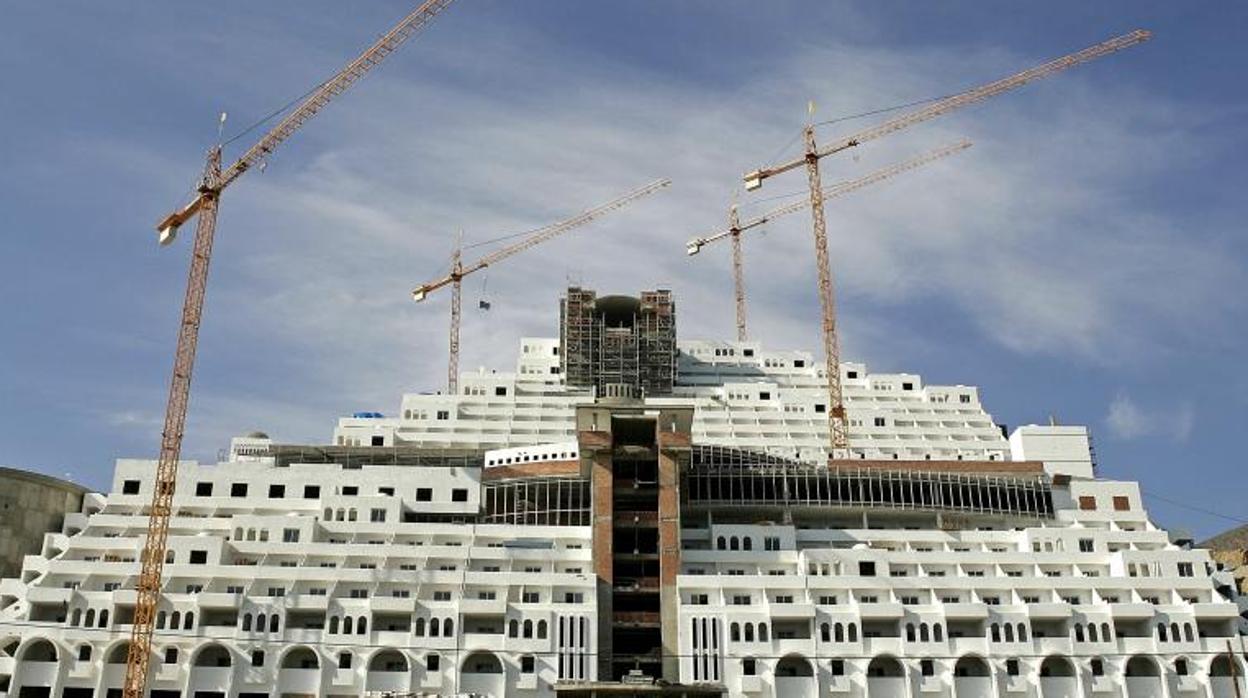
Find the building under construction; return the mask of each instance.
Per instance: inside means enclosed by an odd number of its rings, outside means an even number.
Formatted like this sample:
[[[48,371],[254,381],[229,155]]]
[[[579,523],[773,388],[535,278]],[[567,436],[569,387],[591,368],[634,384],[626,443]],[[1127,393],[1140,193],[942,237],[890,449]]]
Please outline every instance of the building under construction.
[[[606,397],[662,396],[671,394],[675,380],[677,358],[675,307],[670,290],[643,291],[639,297],[616,295],[599,297],[591,290],[574,287],[568,289],[561,303],[560,343],[561,371],[568,386],[594,389],[596,395]]]

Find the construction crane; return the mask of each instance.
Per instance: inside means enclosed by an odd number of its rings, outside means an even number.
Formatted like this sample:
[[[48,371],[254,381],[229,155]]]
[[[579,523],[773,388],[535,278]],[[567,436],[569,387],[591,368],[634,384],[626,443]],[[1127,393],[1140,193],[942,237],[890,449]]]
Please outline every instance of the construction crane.
[[[457,393],[462,280],[465,276],[490,266],[516,254],[572,230],[670,185],[670,179],[660,179],[630,192],[618,198],[558,223],[537,230],[518,242],[495,251],[466,266],[462,264],[461,250],[458,241],[452,256],[450,273],[444,277],[417,287],[411,293],[415,301],[422,301],[432,292],[447,285],[452,286],[448,370],[448,393],[453,394]]]
[[[426,0],[339,72],[318,87],[224,172],[220,144],[209,151],[205,170],[193,201],[160,220],[157,226],[159,243],[170,245],[181,226],[198,214],[185,298],[180,322],[145,544],[141,557],[136,602],[123,689],[123,698],[143,698],[150,661],[152,632],[161,589],[170,517],[189,398],[192,374],[221,192],[249,170],[263,162],[301,126],[433,20],[453,0]]]
[[[807,172],[821,311],[822,336],[830,404],[829,412],[830,442],[833,458],[844,458],[849,456],[848,427],[842,392],[834,290],[828,254],[819,163],[820,159],[1011,90],[1078,65],[1147,41],[1152,35],[1146,30],[1136,30],[1016,74],[937,101],[821,148],[816,144],[814,125],[809,123],[803,130],[805,148],[802,156],[780,165],[758,169],[743,176],[746,191],[759,189],[765,179],[804,166]]]
[[[746,222],[740,222],[736,205],[729,209],[729,227],[706,236],[692,239],[687,244],[687,255],[697,255],[704,246],[726,239],[731,239],[737,333],[738,341],[746,341],[746,302],[744,286],[743,257],[741,236],[744,232],[761,226],[785,215],[806,209],[811,205],[808,198],[772,210]],[[823,190],[823,200],[836,198],[950,155],[960,152],[971,147],[971,142],[965,140],[880,169],[860,178],[838,183]]]

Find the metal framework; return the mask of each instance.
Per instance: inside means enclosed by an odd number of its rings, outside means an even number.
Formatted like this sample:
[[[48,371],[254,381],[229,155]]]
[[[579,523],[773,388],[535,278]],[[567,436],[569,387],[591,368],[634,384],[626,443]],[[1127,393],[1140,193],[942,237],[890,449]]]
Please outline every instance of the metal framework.
[[[676,343],[675,305],[670,290],[642,291],[638,299],[614,296],[598,297],[592,289],[568,288],[561,305],[560,356],[565,382],[570,386],[594,388],[599,397],[615,397],[670,394],[675,381],[677,356]]]
[[[586,478],[527,478],[485,483],[482,490],[483,514],[479,522],[486,524],[531,525],[552,526],[589,526],[592,518],[590,484]]]
[[[848,428],[841,389],[834,291],[826,246],[826,228],[823,209],[823,194],[820,182],[819,159],[1011,90],[1078,65],[1143,42],[1151,38],[1151,32],[1137,30],[1128,34],[1109,40],[1005,78],[941,100],[820,148],[816,144],[813,124],[804,129],[805,150],[802,156],[781,165],[762,168],[746,174],[743,179],[747,190],[759,189],[764,179],[804,166],[807,171],[818,274],[818,283],[822,314],[823,339],[830,404],[829,421],[831,449],[835,458],[848,456]]]
[[[1050,484],[1045,478],[870,468],[829,468],[784,464],[751,465],[729,464],[725,465],[694,467],[686,474],[682,492],[688,507],[767,507],[860,508],[937,511],[1050,519],[1054,515]]]

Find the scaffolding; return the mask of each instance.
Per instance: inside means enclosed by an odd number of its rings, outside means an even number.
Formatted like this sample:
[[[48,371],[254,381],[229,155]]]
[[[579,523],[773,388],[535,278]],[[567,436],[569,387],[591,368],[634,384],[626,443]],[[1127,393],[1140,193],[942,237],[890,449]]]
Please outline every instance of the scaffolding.
[[[643,291],[638,298],[627,296],[598,296],[591,290],[573,287],[568,289],[561,303],[561,368],[568,386],[594,388],[596,395],[603,397],[637,397],[671,394],[676,374],[676,346],[675,307],[670,290]]]

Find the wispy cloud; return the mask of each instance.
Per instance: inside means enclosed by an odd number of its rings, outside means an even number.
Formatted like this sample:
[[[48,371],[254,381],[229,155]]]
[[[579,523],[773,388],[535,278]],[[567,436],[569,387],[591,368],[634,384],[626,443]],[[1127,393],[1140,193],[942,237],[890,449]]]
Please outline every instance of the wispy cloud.
[[[774,154],[791,155],[803,104],[813,96],[827,115],[858,111],[992,78],[981,66],[1023,67],[1039,59],[992,51],[873,49],[834,41],[777,57],[761,72],[728,84],[689,80],[542,46],[499,32],[436,58],[428,70],[388,71],[373,77],[299,136],[309,143],[279,155],[266,174],[252,173],[226,197],[205,341],[234,379],[197,386],[197,399],[225,404],[224,395],[268,395],[269,415],[297,434],[330,432],[325,416],[309,406],[394,406],[401,391],[438,389],[445,378],[446,297],[413,305],[406,291],[444,270],[454,231],[464,229],[469,243],[555,221],[662,175],[674,179],[673,188],[468,280],[462,367],[510,367],[519,336],[556,333],[557,297],[570,280],[616,293],[659,286],[675,289],[684,337],[730,337],[732,308],[726,249],[685,258],[682,241],[721,225],[741,174]],[[1087,80],[1077,70],[993,103],[862,147],[859,154],[826,163],[825,180],[847,178],[965,136],[977,142],[971,151],[834,202],[828,212],[838,285],[843,297],[846,358],[893,362],[914,352],[897,348],[908,328],[883,328],[869,308],[949,306],[986,339],[1018,352],[1100,363],[1142,361],[1168,352],[1172,338],[1191,331],[1215,332],[1228,310],[1223,290],[1243,285],[1243,273],[1213,244],[1191,245],[1181,222],[1148,210],[1129,194],[1181,159],[1215,146],[1185,128],[1175,105]],[[798,213],[746,242],[752,331],[774,346],[815,348],[818,322],[808,216]],[[1114,432],[1132,439],[1155,420],[1123,395],[1107,418]],[[801,190],[805,179],[771,180],[763,197]],[[217,416],[247,430],[239,413],[222,409]],[[481,294],[494,302],[489,313],[472,310]],[[772,206],[741,198],[750,213]],[[1191,425],[1165,433],[1185,439]]]
[[[1162,438],[1180,443],[1188,441],[1195,424],[1195,408],[1190,402],[1182,401],[1175,404],[1166,403],[1148,407],[1142,407],[1125,393],[1119,393],[1110,404],[1105,419],[1106,424],[1112,435],[1120,439],[1129,440],[1143,438]]]

